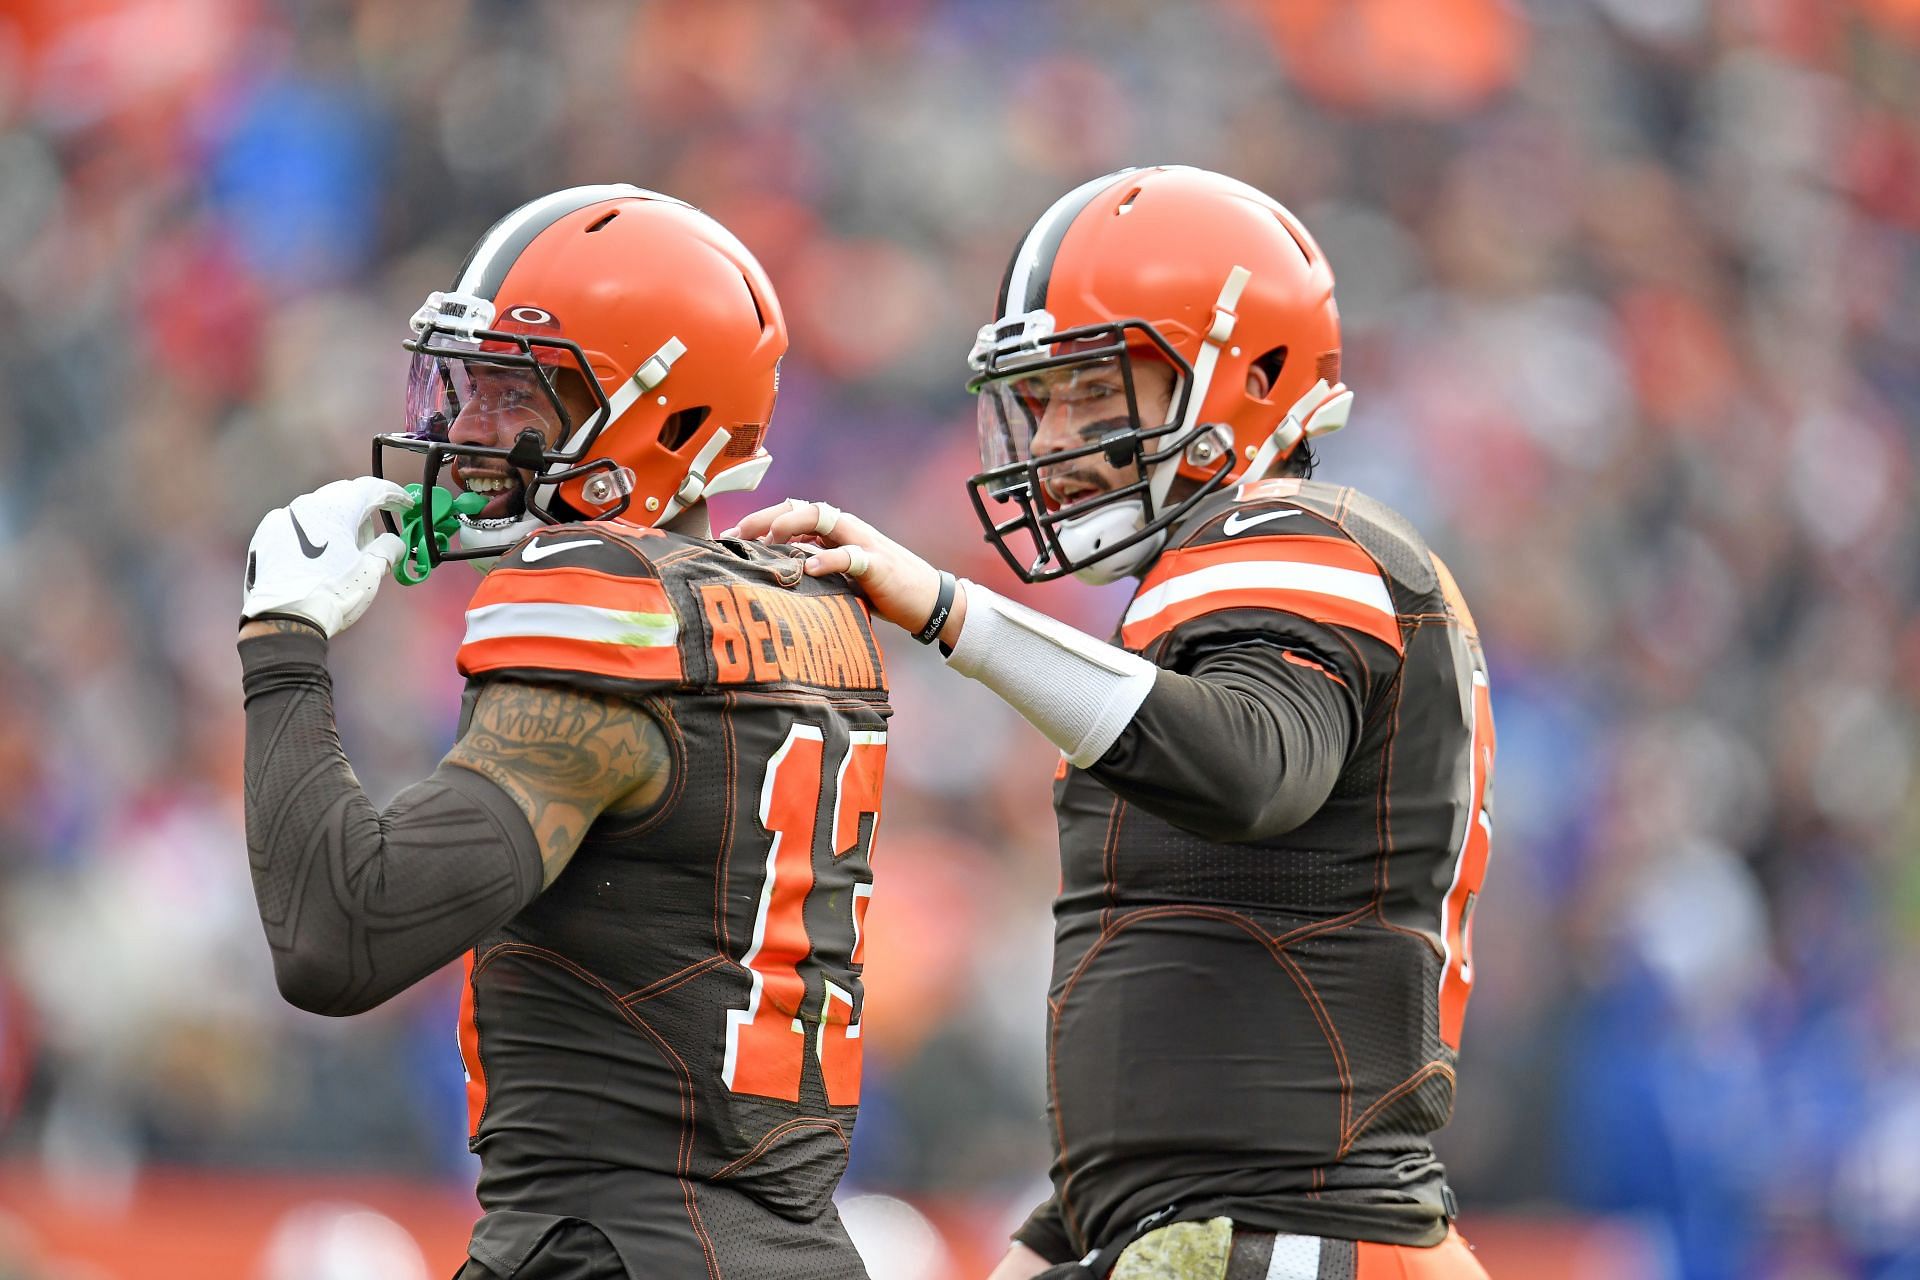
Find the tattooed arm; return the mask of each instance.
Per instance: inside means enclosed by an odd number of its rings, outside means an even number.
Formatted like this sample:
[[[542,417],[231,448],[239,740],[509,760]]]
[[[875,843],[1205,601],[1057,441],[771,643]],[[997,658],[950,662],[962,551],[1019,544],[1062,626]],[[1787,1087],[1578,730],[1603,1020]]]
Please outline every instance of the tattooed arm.
[[[468,731],[442,761],[487,777],[511,798],[525,816],[537,840],[544,868],[543,886],[551,883],[571,858],[593,821],[604,811],[645,809],[661,797],[669,780],[670,752],[659,724],[636,704],[587,693],[502,680],[488,684],[479,695]]]
[[[383,813],[368,801],[340,746],[334,725],[324,636],[299,622],[268,620],[246,624],[240,642],[247,705],[246,808],[249,855],[257,899],[282,995],[302,1009],[336,1016],[365,1011],[434,971],[519,911],[560,872],[599,813],[651,804],[667,783],[670,756],[660,727],[639,706],[593,695],[500,681],[483,691],[467,734],[430,777],[404,790]]]

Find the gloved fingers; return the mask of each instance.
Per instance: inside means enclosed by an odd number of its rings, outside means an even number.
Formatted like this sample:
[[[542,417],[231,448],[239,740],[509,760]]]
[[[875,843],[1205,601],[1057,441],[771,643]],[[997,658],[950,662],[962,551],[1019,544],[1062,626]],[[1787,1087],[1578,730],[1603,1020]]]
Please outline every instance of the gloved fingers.
[[[369,476],[362,476],[343,482],[349,487],[356,509],[363,513],[385,510],[396,513],[413,506],[413,499],[402,486],[386,479]]]
[[[382,533],[364,546],[364,553],[380,562],[382,572],[390,570],[406,551],[406,544],[403,539],[393,533]]]

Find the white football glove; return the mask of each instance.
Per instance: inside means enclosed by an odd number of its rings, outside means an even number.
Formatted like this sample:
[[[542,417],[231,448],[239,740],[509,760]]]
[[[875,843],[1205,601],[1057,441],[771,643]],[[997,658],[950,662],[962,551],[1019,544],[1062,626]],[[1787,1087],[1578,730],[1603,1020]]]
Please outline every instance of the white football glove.
[[[372,476],[332,482],[266,514],[250,542],[244,585],[243,619],[271,613],[298,617],[316,624],[329,638],[351,626],[369,607],[382,581],[406,547],[402,539],[388,532],[375,533],[377,511],[402,512],[413,500],[401,486]]]

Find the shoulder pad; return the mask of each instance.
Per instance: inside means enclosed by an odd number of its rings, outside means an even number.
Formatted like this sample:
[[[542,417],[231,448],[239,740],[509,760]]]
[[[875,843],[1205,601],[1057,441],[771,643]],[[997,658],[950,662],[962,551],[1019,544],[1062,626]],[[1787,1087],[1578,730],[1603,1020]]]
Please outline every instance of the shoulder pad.
[[[1346,500],[1352,491],[1293,478],[1232,487],[1203,503],[1176,531],[1172,546],[1157,559],[1128,608],[1122,624],[1122,641],[1129,650],[1142,651],[1176,629],[1204,617],[1232,612],[1257,624],[1259,614],[1284,615],[1368,635],[1398,654],[1404,651],[1401,602],[1370,549],[1346,525]]]
[[[466,676],[514,674],[550,678],[587,677],[577,682],[595,687],[676,684],[684,680],[678,613],[637,529],[603,522],[555,526],[537,531],[502,557],[482,581],[467,608],[465,637],[456,657],[459,671]]]
[[[1230,486],[1209,497],[1175,528],[1168,545],[1175,549],[1208,544],[1229,539],[1298,536],[1343,537],[1336,510],[1302,492],[1303,482],[1292,478]]]

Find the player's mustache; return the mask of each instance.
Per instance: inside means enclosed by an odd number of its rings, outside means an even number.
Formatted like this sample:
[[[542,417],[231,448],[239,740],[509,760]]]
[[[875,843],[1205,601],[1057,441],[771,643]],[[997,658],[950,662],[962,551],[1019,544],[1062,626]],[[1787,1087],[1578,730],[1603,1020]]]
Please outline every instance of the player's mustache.
[[[1040,455],[1042,485],[1058,501],[1062,492],[1084,488],[1098,494],[1113,488],[1109,478],[1098,470],[1097,463],[1104,455],[1092,454],[1048,464],[1044,455]],[[1114,415],[1083,426],[1080,430],[1085,443],[1093,443],[1105,436],[1120,432],[1132,433],[1136,424],[1130,415]],[[1105,455],[1104,461],[1113,466],[1124,466],[1132,457],[1120,460]],[[1129,435],[1127,450],[1131,456],[1139,447]]]

